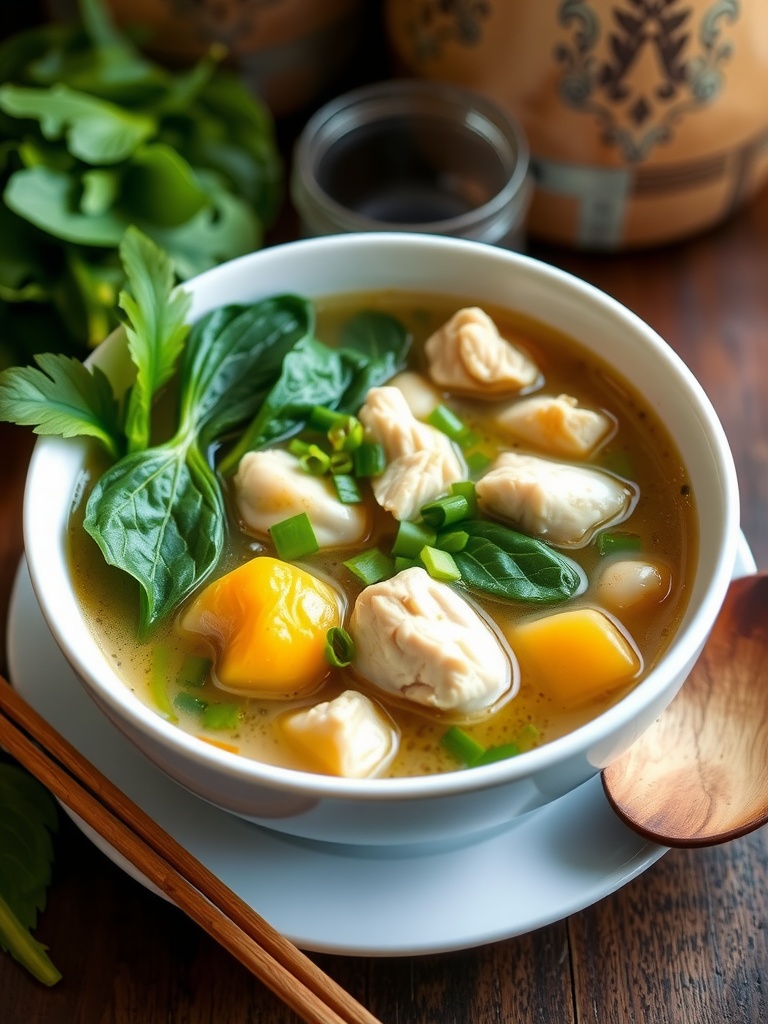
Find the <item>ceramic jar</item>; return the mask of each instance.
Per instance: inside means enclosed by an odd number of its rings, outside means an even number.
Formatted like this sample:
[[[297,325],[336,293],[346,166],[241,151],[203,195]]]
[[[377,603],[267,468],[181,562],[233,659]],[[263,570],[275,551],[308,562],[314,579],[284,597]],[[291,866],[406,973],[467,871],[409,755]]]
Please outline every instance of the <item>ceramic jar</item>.
[[[768,178],[768,4],[762,0],[456,0],[386,0],[386,26],[397,72],[454,82],[483,91],[519,119],[528,137],[536,186],[529,219],[529,232],[543,239],[584,248],[611,250],[674,241],[717,223],[751,197]]]

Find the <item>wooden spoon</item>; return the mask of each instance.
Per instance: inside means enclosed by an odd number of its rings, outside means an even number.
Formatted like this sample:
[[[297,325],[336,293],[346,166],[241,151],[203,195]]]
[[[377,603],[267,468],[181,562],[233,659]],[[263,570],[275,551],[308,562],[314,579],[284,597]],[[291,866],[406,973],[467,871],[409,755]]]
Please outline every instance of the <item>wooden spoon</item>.
[[[602,777],[607,798],[621,819],[640,834],[665,846],[692,847],[715,845],[747,834],[768,822],[768,573],[743,577],[731,583],[723,607],[702,653],[687,681],[668,708],[623,756],[603,770]]]

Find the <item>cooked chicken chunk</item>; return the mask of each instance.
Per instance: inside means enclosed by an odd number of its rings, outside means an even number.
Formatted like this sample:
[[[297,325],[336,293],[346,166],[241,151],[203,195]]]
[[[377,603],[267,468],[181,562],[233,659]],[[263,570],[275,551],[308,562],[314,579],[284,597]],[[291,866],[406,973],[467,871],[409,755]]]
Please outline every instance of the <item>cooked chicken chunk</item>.
[[[489,516],[507,521],[522,531],[560,546],[577,547],[587,544],[597,528],[620,521],[627,516],[633,507],[636,496],[630,485],[602,471],[523,454],[504,452],[496,459],[487,473],[477,482],[476,491],[480,509]]]
[[[414,418],[401,391],[394,386],[371,388],[359,413],[359,417],[369,434],[384,447],[388,463],[384,474],[371,482],[376,501],[399,520],[413,518],[422,504],[436,498],[445,492],[450,484],[463,478],[465,474],[463,465],[452,443],[447,436],[435,428]]]
[[[345,504],[340,502],[329,479],[312,475],[304,470],[294,456],[281,448],[248,453],[242,458],[234,480],[237,509],[246,531],[258,537],[267,539],[269,528],[289,517],[303,512],[307,513],[320,547],[331,547],[357,543],[366,537],[370,529],[369,517],[364,504]]]
[[[392,723],[370,698],[354,690],[347,690],[331,700],[283,716],[280,725],[282,732],[293,746],[307,762],[311,770],[349,778],[363,778],[378,775],[388,767],[397,752],[398,736]]]
[[[538,447],[551,454],[565,457],[584,458],[609,434],[613,425],[612,420],[605,414],[591,409],[580,407],[576,398],[564,394],[559,396],[536,395],[514,402],[496,416],[495,422],[504,432]]]
[[[526,353],[501,336],[493,320],[482,310],[476,307],[468,307],[460,310],[426,341],[425,349],[431,378],[439,386],[453,392],[470,395],[482,399],[496,400],[502,395],[515,393],[534,384],[540,377],[539,369]]]
[[[461,716],[473,716],[492,706],[519,683],[516,662],[478,612],[447,584],[434,580],[422,568],[414,567],[403,571],[390,579],[367,587],[357,599],[350,621],[349,630],[355,645],[353,668],[358,674],[383,690],[427,707],[452,712]]]

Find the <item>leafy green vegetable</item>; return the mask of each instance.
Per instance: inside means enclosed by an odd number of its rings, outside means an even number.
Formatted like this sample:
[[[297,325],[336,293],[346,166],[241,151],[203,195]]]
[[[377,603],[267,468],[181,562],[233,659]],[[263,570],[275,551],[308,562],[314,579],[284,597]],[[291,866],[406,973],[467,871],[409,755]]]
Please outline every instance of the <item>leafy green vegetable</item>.
[[[453,555],[461,574],[462,584],[471,590],[479,591],[501,599],[548,603],[557,602],[571,597],[583,587],[584,579],[582,572],[576,564],[544,543],[494,522],[476,519],[462,521],[461,529],[469,535],[465,547]]]
[[[186,321],[191,305],[191,296],[183,291],[173,291],[174,276],[173,265],[165,253],[134,228],[128,228],[120,246],[120,254],[132,292],[122,291],[118,301],[127,316],[126,331],[130,355],[137,369],[136,379],[130,393],[125,426],[129,451],[142,450],[148,446],[151,424],[151,403],[156,392],[173,374],[189,328]]]
[[[119,407],[107,378],[97,366],[89,371],[78,359],[60,354],[39,354],[35,359],[39,367],[15,367],[0,373],[0,419],[34,427],[35,433],[68,437],[85,435],[94,437],[101,442],[112,457],[117,458],[123,451],[123,441],[119,418]]]
[[[118,323],[116,299],[125,282],[117,250],[128,226],[135,225],[170,255],[181,280],[262,245],[264,231],[274,220],[283,192],[283,171],[268,110],[236,77],[218,66],[222,54],[214,51],[189,70],[175,73],[147,59],[113,24],[101,0],[80,0],[80,24],[52,24],[16,35],[0,45],[0,345],[0,366],[29,362],[35,352],[53,348],[82,357]]]
[[[46,950],[30,933],[45,905],[46,892],[50,879],[53,850],[50,833],[57,828],[57,817],[55,805],[47,790],[30,775],[14,764],[0,764],[0,948],[8,952],[46,986],[55,984],[61,976],[47,955]]]
[[[222,473],[232,472],[245,452],[258,449],[304,429],[317,405],[352,414],[357,412],[369,388],[383,383],[404,366],[411,340],[401,323],[391,316],[373,311],[356,316],[341,336],[347,345],[337,348],[331,348],[309,335],[300,340],[284,358],[280,377],[261,405],[256,415],[235,446],[220,463]]]
[[[280,355],[303,340],[314,319],[308,302],[293,296],[277,296],[247,307],[225,306],[203,317],[191,330],[180,367],[180,415],[177,433],[166,443],[133,452],[106,471],[90,494],[83,525],[99,546],[107,562],[134,577],[141,584],[140,627],[142,633],[168,614],[208,576],[219,560],[225,540],[226,514],[221,486],[204,452],[222,432],[251,416],[265,388],[280,371]]]

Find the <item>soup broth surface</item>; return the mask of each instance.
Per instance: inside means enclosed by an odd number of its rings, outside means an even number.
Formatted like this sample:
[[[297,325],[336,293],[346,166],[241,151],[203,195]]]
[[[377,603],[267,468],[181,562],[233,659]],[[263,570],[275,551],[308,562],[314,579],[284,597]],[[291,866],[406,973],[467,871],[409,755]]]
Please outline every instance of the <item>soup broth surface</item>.
[[[685,610],[697,542],[693,501],[685,470],[675,446],[658,419],[634,388],[572,339],[510,311],[484,306],[503,335],[525,350],[541,369],[545,394],[574,396],[581,405],[606,412],[616,425],[612,436],[584,463],[633,482],[639,496],[629,519],[616,529],[630,531],[640,541],[637,556],[660,561],[670,568],[672,587],[664,600],[643,611],[634,610],[621,625],[642,659],[642,669],[637,678],[586,701],[558,702],[538,681],[523,674],[518,694],[477,720],[460,726],[485,748],[532,736],[534,745],[550,742],[598,716],[638,684],[667,648]],[[361,689],[386,708],[400,735],[399,750],[387,774],[394,777],[430,774],[462,768],[440,741],[452,722],[450,716],[389,699],[345,669],[332,669],[320,689],[295,701],[267,700],[222,692],[210,676],[183,679],[189,656],[210,657],[210,649],[179,634],[178,617],[162,624],[143,643],[138,640],[138,588],[132,579],[105,564],[99,549],[82,527],[83,511],[91,487],[105,467],[95,454],[88,466],[71,519],[69,539],[71,567],[78,596],[93,633],[131,691],[146,704],[203,740],[271,764],[300,769],[308,767],[281,740],[274,721],[290,707],[323,701],[351,687]],[[318,339],[336,345],[343,323],[362,309],[376,309],[395,315],[414,336],[409,367],[424,372],[423,342],[461,307],[474,305],[471,298],[385,292],[315,300]],[[606,557],[595,542],[565,553],[582,567],[589,582],[583,593],[557,606],[543,606],[487,599],[471,593],[464,594],[502,635],[513,622],[579,606],[597,606],[593,581]],[[475,434],[475,449],[490,458],[502,450],[527,450],[495,432],[488,424],[489,403],[450,396],[444,399]],[[349,614],[361,586],[342,563],[357,551],[341,548],[317,552],[299,563],[315,575],[332,582]],[[258,555],[275,553],[272,547],[240,531],[231,490],[228,494],[231,516],[228,546],[217,576]],[[202,729],[196,707],[221,702],[238,706],[237,722],[232,729]],[[373,533],[363,546],[390,548],[398,523],[375,505]],[[162,701],[157,696],[158,650],[171,653],[161,670],[165,684]]]

